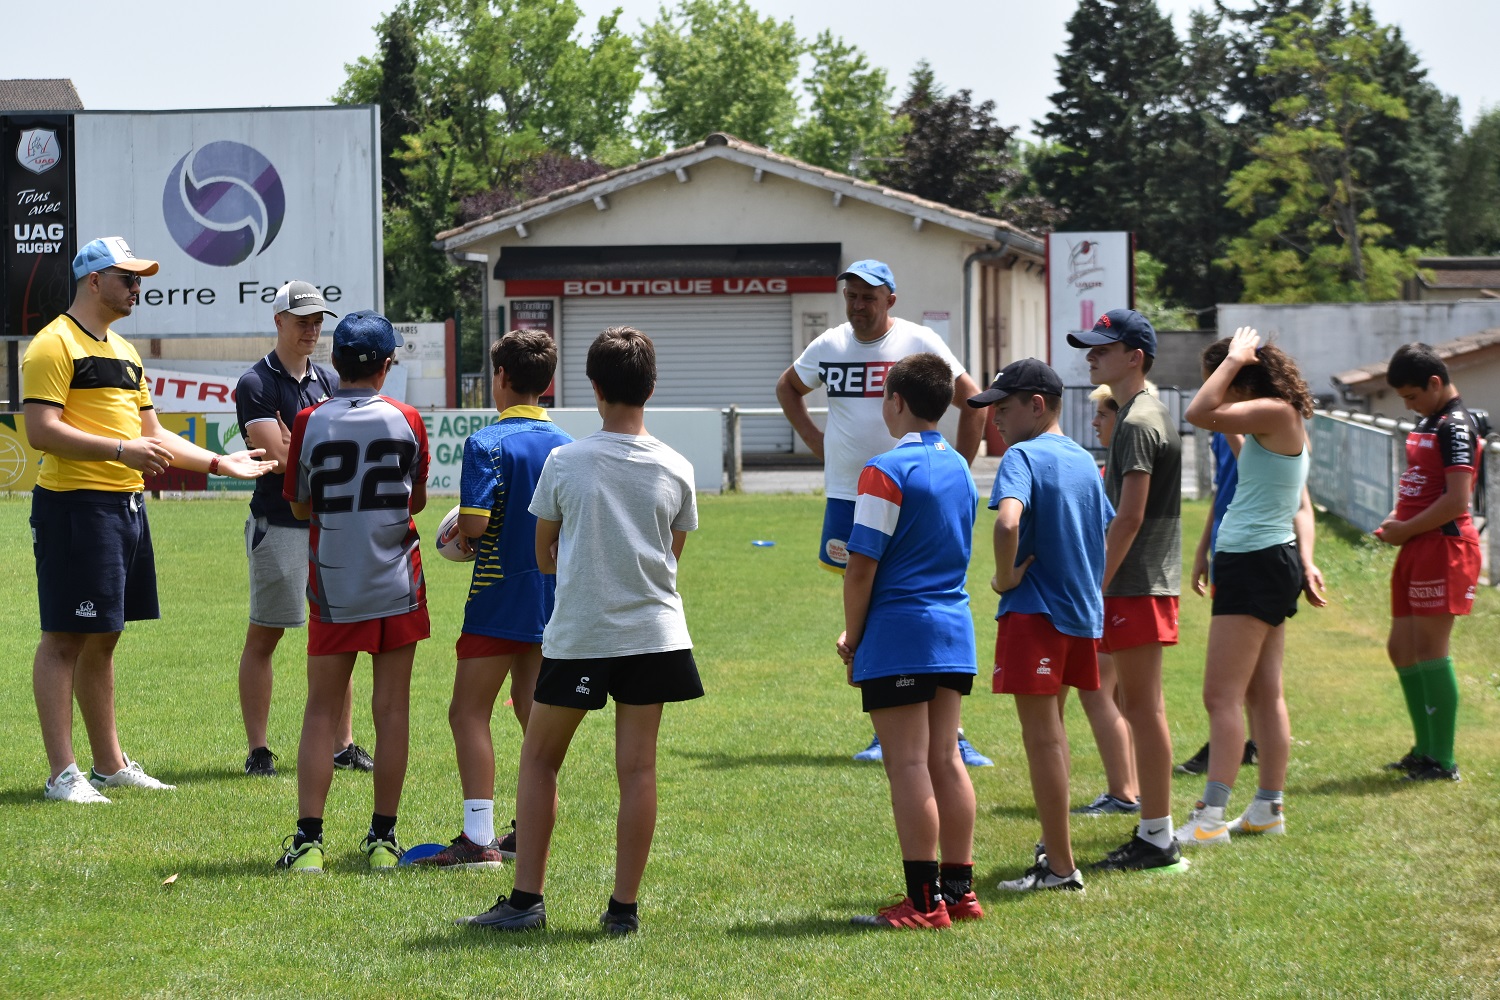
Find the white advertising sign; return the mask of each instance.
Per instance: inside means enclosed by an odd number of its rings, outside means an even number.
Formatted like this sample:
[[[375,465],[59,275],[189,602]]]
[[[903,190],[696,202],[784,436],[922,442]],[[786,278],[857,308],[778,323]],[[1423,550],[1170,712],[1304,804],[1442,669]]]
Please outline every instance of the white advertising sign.
[[[350,107],[179,112],[82,112],[75,119],[78,238],[82,242],[101,236],[123,236],[138,256],[161,261],[160,272],[145,280],[135,312],[112,327],[126,337],[265,335],[272,331],[270,308],[278,287],[290,279],[306,280],[320,287],[336,313],[383,306],[377,107]]]
[[[1053,233],[1048,236],[1047,263],[1050,328],[1049,332],[1050,362],[1066,386],[1089,385],[1089,375],[1084,351],[1070,346],[1067,341],[1068,334],[1091,329],[1098,318],[1112,309],[1132,307],[1133,302],[1131,234],[1127,232],[1099,232],[1095,233]]]

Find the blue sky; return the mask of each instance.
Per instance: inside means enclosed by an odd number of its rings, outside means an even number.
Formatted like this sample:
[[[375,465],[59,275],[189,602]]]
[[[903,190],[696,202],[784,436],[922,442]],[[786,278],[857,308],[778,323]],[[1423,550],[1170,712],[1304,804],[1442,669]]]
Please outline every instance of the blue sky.
[[[344,64],[375,51],[374,25],[394,0],[263,0],[251,5],[160,0],[134,5],[75,8],[65,14],[45,4],[7,4],[0,40],[0,77],[70,77],[90,109],[288,106],[326,103],[344,79]],[[926,57],[947,89],[972,89],[977,99],[995,99],[999,121],[1029,134],[1032,121],[1046,113],[1055,86],[1055,57],[1065,42],[1065,23],[1077,5],[1069,0],[863,0],[852,14],[850,5],[814,0],[751,0],[761,14],[793,19],[806,38],[827,27],[862,49],[901,86],[916,61]],[[1500,103],[1500,88],[1490,49],[1500,33],[1500,4],[1493,0],[1370,0],[1378,20],[1399,25],[1440,89],[1459,97],[1466,126],[1484,106]],[[619,5],[629,28],[655,17],[659,4],[653,0],[578,0],[591,21]],[[1157,0],[1182,29],[1189,10],[1206,5],[1206,0]]]

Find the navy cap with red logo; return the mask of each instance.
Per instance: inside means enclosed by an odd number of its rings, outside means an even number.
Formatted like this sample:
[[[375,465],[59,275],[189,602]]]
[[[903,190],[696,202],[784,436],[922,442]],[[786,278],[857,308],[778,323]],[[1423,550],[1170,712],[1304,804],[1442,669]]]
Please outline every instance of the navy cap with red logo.
[[[1122,343],[1130,350],[1141,349],[1146,355],[1154,358],[1157,347],[1156,331],[1148,319],[1138,312],[1130,309],[1113,309],[1099,317],[1091,331],[1070,333],[1067,338],[1070,345],[1076,348],[1084,349],[1116,342]]]

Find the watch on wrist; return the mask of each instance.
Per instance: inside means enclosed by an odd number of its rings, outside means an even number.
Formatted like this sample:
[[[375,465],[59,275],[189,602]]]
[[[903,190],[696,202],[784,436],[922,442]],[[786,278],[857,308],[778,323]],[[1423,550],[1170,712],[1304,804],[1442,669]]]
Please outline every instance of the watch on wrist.
[[[214,455],[211,460],[208,467],[208,473],[215,476],[218,472],[221,456],[217,455]]]

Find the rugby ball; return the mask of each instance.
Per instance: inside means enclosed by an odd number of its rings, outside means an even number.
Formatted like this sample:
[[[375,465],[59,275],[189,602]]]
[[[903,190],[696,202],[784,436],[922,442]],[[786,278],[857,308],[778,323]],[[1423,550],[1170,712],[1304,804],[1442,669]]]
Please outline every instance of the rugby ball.
[[[461,507],[455,506],[445,515],[440,524],[436,540],[436,549],[443,558],[457,562],[468,562],[475,558],[474,551],[465,552],[460,548],[457,524]]]

